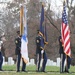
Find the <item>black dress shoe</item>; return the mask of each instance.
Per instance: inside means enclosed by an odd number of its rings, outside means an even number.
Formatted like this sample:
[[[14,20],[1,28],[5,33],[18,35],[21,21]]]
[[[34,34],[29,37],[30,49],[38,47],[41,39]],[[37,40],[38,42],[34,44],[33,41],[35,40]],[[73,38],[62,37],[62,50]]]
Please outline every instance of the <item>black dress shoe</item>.
[[[20,70],[17,70],[17,72],[20,72]]]
[[[69,71],[66,71],[66,73],[69,73]]]
[[[40,72],[45,72],[45,70],[40,70]]]
[[[23,72],[27,72],[29,71],[23,70],[21,71]]]
[[[45,71],[40,71],[43,72],[47,72]]]
[[[41,72],[38,70],[36,70],[36,72]]]
[[[70,71],[66,70],[63,72],[70,73],[68,72]]]

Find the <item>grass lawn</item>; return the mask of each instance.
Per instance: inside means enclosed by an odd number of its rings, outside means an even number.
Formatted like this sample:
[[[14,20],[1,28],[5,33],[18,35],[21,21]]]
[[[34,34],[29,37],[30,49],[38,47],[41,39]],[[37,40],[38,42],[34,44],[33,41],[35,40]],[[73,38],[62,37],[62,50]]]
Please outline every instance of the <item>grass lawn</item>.
[[[73,66],[71,66],[70,71],[69,69],[70,73],[60,73],[59,70],[60,68],[59,67],[51,66],[47,66],[46,69],[46,73],[40,72],[36,72],[36,66],[27,66],[27,68],[25,68],[29,71],[27,72],[18,72],[17,74],[16,69],[16,65],[11,66],[5,65],[7,66],[3,66],[3,70],[5,71],[0,72],[0,75],[75,75],[75,67]]]

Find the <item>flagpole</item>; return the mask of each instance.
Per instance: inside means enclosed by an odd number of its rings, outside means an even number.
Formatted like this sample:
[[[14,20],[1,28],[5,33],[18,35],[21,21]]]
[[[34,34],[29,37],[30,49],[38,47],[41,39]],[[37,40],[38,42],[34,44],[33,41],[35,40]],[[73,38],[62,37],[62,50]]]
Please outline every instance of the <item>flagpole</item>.
[[[64,69],[64,66],[62,65],[63,63],[62,62],[63,62],[63,59],[65,59],[63,58],[64,54],[59,55],[61,56],[61,60],[60,60],[60,73],[62,73]],[[64,3],[66,3],[66,0],[63,1],[63,10],[62,10],[62,15],[64,10]],[[67,67],[67,55],[65,54],[66,55],[66,67]],[[62,41],[63,50],[64,50],[64,45]],[[61,34],[62,34],[62,33]],[[61,35],[62,36],[62,35]]]
[[[67,63],[68,58],[67,57],[67,53],[66,55],[66,63],[65,68],[65,72],[68,71],[68,61]]]
[[[68,61],[67,55],[66,53],[66,60],[65,71],[69,70],[68,69],[68,64],[67,59]],[[66,3],[66,0],[63,1]]]
[[[46,18],[45,18],[44,19],[44,22],[43,22],[45,26],[44,28],[44,32],[42,37],[44,40],[43,44],[44,42],[44,44],[42,56],[42,68],[43,66],[43,61],[44,59],[43,58],[44,54],[43,54],[45,50],[46,46],[47,43],[48,45],[48,42],[46,38],[47,38],[46,31]],[[45,6],[45,2],[42,2],[43,9]],[[44,9],[44,18],[45,17],[45,11]]]
[[[28,62],[28,45],[27,32],[27,19],[26,12],[27,14],[26,6],[25,8],[23,4],[23,27],[24,31],[23,29],[23,35],[21,39],[21,53],[23,60],[27,65]]]
[[[61,31],[62,41],[63,46],[65,55],[64,59],[66,59],[65,70],[67,73],[68,71],[68,55],[70,58],[71,53],[70,44],[70,31],[68,23],[67,15],[66,10],[66,0],[64,0],[63,4],[63,8],[62,19]],[[64,27],[65,27],[65,28],[64,29]],[[64,62],[64,61],[63,60],[63,62]],[[66,69],[67,69],[67,70],[66,71]]]
[[[23,13],[24,9],[23,11],[23,5],[21,5],[20,10],[20,35],[24,34],[23,33]]]
[[[26,0],[25,0],[24,4],[23,2],[22,5],[20,7],[20,35],[22,36],[21,39],[21,57],[22,59],[25,63],[26,65],[29,61],[28,60],[28,45],[27,32],[27,28],[26,24],[27,26],[26,15],[26,11],[27,13],[26,7]]]
[[[43,53],[41,53],[41,60],[42,66],[41,64],[41,69],[42,71],[43,59]],[[42,35],[42,39],[44,39],[44,34],[42,32],[41,37]],[[41,2],[41,4],[43,7],[44,9],[44,2]],[[42,48],[41,46],[41,48],[43,51],[44,53],[44,47]],[[43,27],[42,30],[43,32]],[[40,14],[42,15],[42,13]],[[43,16],[41,16],[41,17],[42,17]],[[43,24],[43,23],[42,22],[42,24]],[[43,41],[43,43],[44,43],[44,42]]]

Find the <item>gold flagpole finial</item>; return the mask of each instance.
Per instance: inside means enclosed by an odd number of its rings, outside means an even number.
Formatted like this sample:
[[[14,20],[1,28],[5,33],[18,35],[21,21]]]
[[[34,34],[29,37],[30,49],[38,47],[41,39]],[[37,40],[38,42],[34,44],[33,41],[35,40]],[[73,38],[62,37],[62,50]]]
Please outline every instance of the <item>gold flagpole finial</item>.
[[[45,6],[45,4],[46,3],[42,2],[42,5]]]
[[[66,0],[63,1],[66,2]]]
[[[63,7],[66,3],[66,0],[63,1]]]

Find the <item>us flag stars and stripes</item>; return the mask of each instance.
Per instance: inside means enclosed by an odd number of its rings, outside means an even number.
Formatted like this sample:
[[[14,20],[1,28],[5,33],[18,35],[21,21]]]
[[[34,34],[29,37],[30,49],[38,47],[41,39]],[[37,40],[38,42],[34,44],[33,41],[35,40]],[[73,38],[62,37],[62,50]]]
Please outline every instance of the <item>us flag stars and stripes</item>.
[[[69,56],[71,56],[71,52],[70,43],[70,31],[67,18],[66,10],[66,6],[64,5],[62,16],[62,21],[61,30],[62,42],[64,49],[64,53]]]

